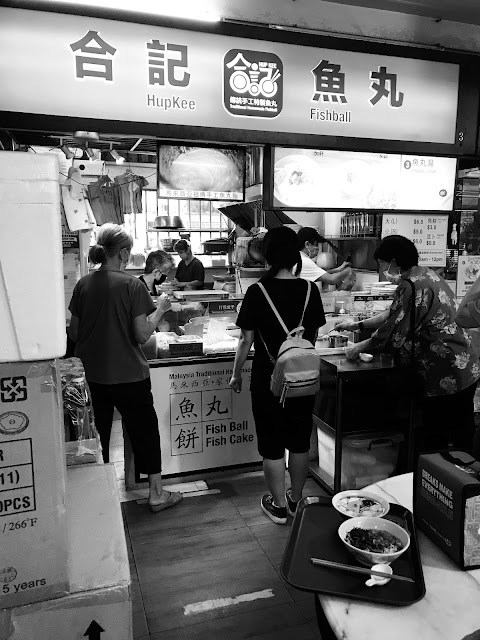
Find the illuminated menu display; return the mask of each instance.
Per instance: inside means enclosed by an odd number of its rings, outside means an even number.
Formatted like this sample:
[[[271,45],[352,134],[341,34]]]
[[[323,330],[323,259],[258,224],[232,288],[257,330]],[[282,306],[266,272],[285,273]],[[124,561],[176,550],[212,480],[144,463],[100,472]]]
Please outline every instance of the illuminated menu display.
[[[384,215],[382,222],[382,238],[391,235],[400,235],[408,238],[414,242],[419,253],[419,265],[426,266],[442,267],[446,265],[447,232],[448,228],[448,215],[394,215]]]
[[[273,207],[286,209],[367,210],[432,211],[451,211],[453,206],[456,166],[455,158],[326,150],[304,149],[294,149],[275,147],[273,159]]]

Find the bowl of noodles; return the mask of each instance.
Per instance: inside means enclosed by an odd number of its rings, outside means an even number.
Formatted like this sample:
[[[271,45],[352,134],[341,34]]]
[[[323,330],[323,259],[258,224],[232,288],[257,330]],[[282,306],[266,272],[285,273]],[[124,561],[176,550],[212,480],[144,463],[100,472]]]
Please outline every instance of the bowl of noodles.
[[[345,521],[339,526],[338,535],[349,552],[364,566],[371,567],[375,564],[389,564],[401,556],[408,548],[410,544],[410,535],[405,529],[385,518],[373,517],[356,517]]]

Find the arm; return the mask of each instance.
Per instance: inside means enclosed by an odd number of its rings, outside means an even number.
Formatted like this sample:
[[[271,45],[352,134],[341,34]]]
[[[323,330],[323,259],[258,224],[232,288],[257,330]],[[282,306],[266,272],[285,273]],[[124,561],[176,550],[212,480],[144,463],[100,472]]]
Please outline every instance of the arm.
[[[183,289],[196,289],[203,288],[204,284],[204,281],[198,280],[193,280],[189,282],[179,282],[178,280],[174,279],[174,281],[173,281],[178,288]]]
[[[355,322],[340,322],[336,324],[334,328],[339,331],[344,330],[351,331],[360,330],[360,322],[362,323],[362,328],[367,329],[375,329],[379,327],[386,322],[390,312],[386,310],[375,315],[362,321]]]
[[[330,269],[327,270],[329,274],[330,273],[336,273],[351,267],[351,263],[350,262],[346,262],[344,261],[340,266]]]
[[[139,344],[144,344],[156,329],[162,317],[171,307],[171,303],[165,295],[159,297],[156,310],[147,317],[145,313],[138,316],[133,319],[133,331],[135,339]]]
[[[317,279],[323,283],[336,285],[342,282],[351,272],[350,267],[340,269],[339,271],[338,269],[334,270],[330,270],[322,275]]]
[[[72,315],[71,317],[70,324],[68,331],[69,336],[70,338],[73,342],[77,342],[78,338],[79,320],[77,316]]]
[[[464,297],[456,313],[455,321],[460,327],[469,328],[480,327],[480,278],[478,278]]]
[[[238,344],[234,362],[233,371],[229,384],[236,393],[240,393],[242,389],[242,369],[248,355],[254,339],[254,330],[248,330],[242,329]]]

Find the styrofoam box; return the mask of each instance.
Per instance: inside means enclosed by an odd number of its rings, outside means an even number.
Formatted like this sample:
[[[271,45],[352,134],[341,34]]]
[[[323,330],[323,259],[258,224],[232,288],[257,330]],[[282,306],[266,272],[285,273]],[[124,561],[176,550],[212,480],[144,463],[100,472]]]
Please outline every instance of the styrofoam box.
[[[4,611],[0,613],[0,639],[19,640],[100,638],[104,640],[132,640],[132,609],[130,587],[131,583],[127,551],[114,465],[92,465],[69,468],[67,476],[67,492],[68,502],[67,513],[69,548],[69,576],[71,591],[66,596]]]
[[[64,287],[60,203],[58,180],[58,161],[54,155],[40,155],[17,152],[0,152],[0,192],[5,194],[0,211],[0,362],[29,361],[55,358],[64,355],[66,347]],[[35,286],[25,286],[35,272]]]
[[[403,434],[396,432],[367,432],[345,435],[342,441],[341,490],[358,489],[387,478],[394,474],[397,464],[399,448],[399,444],[403,439]],[[333,430],[327,430],[318,424],[317,428],[318,440],[318,456],[320,472],[326,482],[333,484],[335,460],[335,443]]]
[[[55,361],[0,363],[0,609],[60,596],[68,591],[65,456],[64,433],[60,375]]]

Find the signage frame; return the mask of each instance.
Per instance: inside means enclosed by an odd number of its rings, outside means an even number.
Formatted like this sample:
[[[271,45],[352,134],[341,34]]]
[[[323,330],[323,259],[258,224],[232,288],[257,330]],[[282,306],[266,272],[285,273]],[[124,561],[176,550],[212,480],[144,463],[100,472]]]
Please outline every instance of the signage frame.
[[[313,207],[299,206],[294,207],[281,204],[278,205],[274,204],[274,145],[268,145],[264,151],[264,173],[263,208],[267,210],[278,211],[316,211],[323,212],[327,211],[350,212],[356,212],[363,210],[376,214],[394,213],[395,214],[416,214],[425,213],[433,215],[449,215],[454,209],[456,199],[452,198],[452,208],[448,210],[401,209],[378,209],[359,206],[355,207],[343,207],[317,206]],[[337,149],[340,151],[360,152],[360,149]],[[457,170],[458,172],[458,161],[456,158],[456,166],[454,184],[455,189]],[[410,152],[401,154],[402,155],[421,155]],[[430,154],[430,157],[448,157],[446,156]],[[452,153],[447,156],[454,159]]]
[[[292,31],[273,29],[252,24],[249,28],[247,39],[334,49],[339,50],[393,56],[409,59],[428,60],[460,65],[459,88],[455,140],[452,144],[307,134],[286,133],[282,132],[223,128],[115,120],[28,113],[24,112],[0,111],[0,116],[3,128],[51,131],[83,129],[107,133],[120,132],[126,135],[139,135],[182,140],[228,143],[234,141],[238,144],[271,144],[286,146],[350,149],[370,151],[388,151],[392,153],[415,153],[425,155],[473,155],[477,148],[480,86],[475,80],[475,57],[454,51],[388,44],[332,36],[298,33]],[[201,24],[162,19],[133,12],[126,12],[119,15],[110,10],[90,7],[66,7],[47,2],[41,4],[28,0],[9,0],[1,4],[8,7],[62,14],[80,15],[124,22],[131,22],[228,36],[245,38],[245,25],[223,22],[216,24]]]

